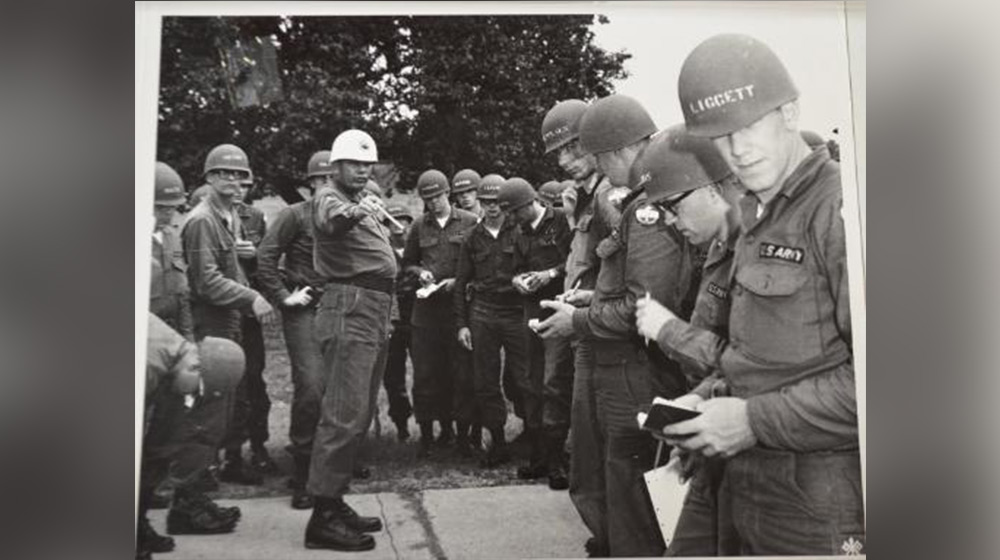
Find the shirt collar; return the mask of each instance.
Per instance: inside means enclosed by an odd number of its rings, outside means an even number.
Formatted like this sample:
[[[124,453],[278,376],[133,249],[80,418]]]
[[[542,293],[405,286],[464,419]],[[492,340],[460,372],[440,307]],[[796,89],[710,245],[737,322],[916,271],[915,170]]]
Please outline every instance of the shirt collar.
[[[748,192],[741,202],[741,209],[744,223],[753,224],[770,212],[769,207],[773,207],[774,201],[780,198],[791,200],[803,189],[814,183],[814,178],[831,158],[827,147],[822,146],[815,149],[807,155],[784,181],[777,194],[762,208],[761,215],[757,217],[757,211],[761,200],[753,193]]]

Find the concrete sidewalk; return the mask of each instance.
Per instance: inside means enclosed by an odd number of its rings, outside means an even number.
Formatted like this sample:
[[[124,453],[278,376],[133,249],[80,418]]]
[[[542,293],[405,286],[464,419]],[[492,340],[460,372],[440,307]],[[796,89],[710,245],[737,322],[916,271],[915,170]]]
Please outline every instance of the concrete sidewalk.
[[[347,495],[345,500],[363,515],[380,515],[386,529],[373,535],[377,542],[375,550],[359,553],[346,553],[327,550],[306,550],[303,545],[304,531],[310,512],[291,510],[288,497],[219,501],[220,505],[238,505],[242,511],[242,518],[235,532],[223,535],[175,536],[176,548],[173,552],[153,557],[168,560],[207,559],[275,560],[316,559],[332,557],[358,559],[578,558],[586,556],[582,546],[588,535],[566,492],[554,492],[544,485],[530,485],[426,491],[411,495],[385,494]],[[150,511],[149,517],[156,530],[165,535],[165,510]]]

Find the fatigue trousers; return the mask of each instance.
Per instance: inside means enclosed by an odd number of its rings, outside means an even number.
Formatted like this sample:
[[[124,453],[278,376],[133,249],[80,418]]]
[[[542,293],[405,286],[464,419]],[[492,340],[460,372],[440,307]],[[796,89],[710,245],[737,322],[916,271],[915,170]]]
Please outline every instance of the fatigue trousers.
[[[414,371],[413,392],[413,403],[414,415],[418,423],[425,423],[437,420],[443,425],[455,420],[461,423],[470,424],[476,420],[477,413],[472,380],[472,354],[461,346],[457,339],[457,332],[453,323],[424,326],[412,326],[411,353]]]
[[[241,320],[241,344],[246,360],[245,373],[234,395],[233,415],[224,443],[224,448],[230,453],[239,453],[243,443],[248,440],[254,445],[263,445],[269,438],[268,418],[271,405],[263,375],[265,363],[265,353],[262,328],[261,324],[254,316],[243,316]]]
[[[316,307],[294,307],[282,309],[282,325],[291,368],[291,375],[293,386],[288,450],[295,457],[308,457],[311,453],[321,409],[322,383],[324,369],[322,353],[314,331],[316,311]]]
[[[726,508],[719,508],[720,489],[725,469],[725,460],[719,457],[706,458],[699,456],[698,464],[690,482],[683,508],[666,555],[672,557],[711,556],[740,556],[739,541],[732,522],[731,512]]]
[[[562,462],[563,451],[568,436],[572,404],[573,382],[573,354],[569,338],[542,339],[534,333],[529,332],[528,363],[529,375],[534,385],[541,387],[541,417],[538,425],[542,430],[544,449],[541,450],[545,460]],[[539,317],[538,303],[532,302],[525,306],[524,325],[532,317]]]
[[[347,492],[361,441],[372,421],[387,353],[392,296],[387,293],[343,284],[331,283],[326,285],[315,316],[315,331],[323,357],[323,378],[321,388],[321,412],[314,439],[307,489],[309,493],[320,497],[339,498]]]
[[[737,535],[739,555],[853,555],[866,553],[864,512],[858,451],[799,453],[780,450],[764,449],[759,446],[743,452],[727,460],[719,494],[719,508],[730,515]]]
[[[406,383],[406,363],[410,345],[410,328],[406,321],[401,320],[393,323],[393,329],[389,343],[387,361],[383,384],[388,400],[388,415],[393,422],[398,424],[407,422],[413,411]]]
[[[524,377],[527,357],[528,332],[522,320],[523,316],[522,306],[509,307],[473,300],[470,315],[470,327],[473,343],[474,377],[474,390],[481,416],[482,425],[491,430],[504,428],[507,416],[507,408],[501,388],[501,349],[504,353],[503,374],[515,380]]]
[[[636,418],[637,412],[646,410],[653,396],[647,356],[644,351],[630,342],[606,341],[594,341],[595,362],[594,381],[598,418],[605,431],[605,463],[604,472],[606,487],[608,544],[612,556],[663,556],[665,546],[643,477],[644,472],[652,469],[655,458],[656,440],[638,427]]]
[[[598,419],[596,394],[594,382],[594,356],[590,340],[581,340],[575,344],[575,368],[571,416],[570,441],[571,452],[570,459],[569,495],[582,520],[596,541],[606,545],[608,538],[607,525],[608,521],[605,473],[605,433]]]

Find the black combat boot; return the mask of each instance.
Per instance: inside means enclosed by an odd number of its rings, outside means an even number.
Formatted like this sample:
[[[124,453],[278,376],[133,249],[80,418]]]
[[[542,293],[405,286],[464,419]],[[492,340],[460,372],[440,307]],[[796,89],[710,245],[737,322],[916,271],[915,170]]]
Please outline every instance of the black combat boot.
[[[511,457],[507,444],[505,440],[505,436],[502,428],[490,429],[491,438],[491,442],[490,446],[481,462],[481,466],[485,468],[493,468],[509,461]]]
[[[442,448],[447,447],[451,444],[455,437],[455,433],[452,421],[448,420],[440,420],[439,422],[441,429],[436,441],[437,445]]]
[[[421,436],[417,453],[417,459],[424,459],[429,458],[432,454],[432,447],[434,443],[433,424],[432,422],[420,422],[420,428]]]
[[[289,485],[293,491],[291,502],[291,507],[298,510],[311,509],[315,506],[314,498],[307,492],[306,488],[310,466],[311,458],[310,456],[295,455],[293,461],[293,475],[289,482]]]
[[[167,536],[161,535],[155,531],[144,513],[140,516],[137,533],[137,542],[138,550],[142,551],[160,553],[169,552],[175,549],[174,539]]]
[[[332,505],[338,514],[347,524],[353,530],[363,533],[369,533],[382,531],[383,525],[380,517],[361,516],[341,498],[336,500]]]
[[[474,451],[482,450],[483,441],[482,438],[483,426],[477,423],[473,423],[470,429],[469,442]]]
[[[224,482],[246,485],[259,485],[263,483],[263,478],[258,474],[244,464],[241,454],[238,450],[236,451],[227,451],[225,461],[219,472],[219,479]]]
[[[238,509],[235,513],[231,510],[221,508],[206,496],[196,491],[177,489],[175,493],[172,506],[167,515],[167,532],[172,535],[183,534],[217,534],[233,532],[240,515]]]
[[[305,533],[305,547],[309,549],[329,549],[343,551],[364,551],[373,549],[375,545],[374,538],[351,527],[343,516],[337,503],[339,499],[317,497],[316,505],[310,518]]]
[[[563,451],[565,438],[559,435],[545,437],[543,447],[547,460],[547,468],[548,484],[550,489],[559,491],[568,489],[569,483],[565,465],[565,455]]]
[[[473,453],[469,438],[469,424],[459,423],[458,424],[456,443],[456,453],[461,457],[471,457]]]

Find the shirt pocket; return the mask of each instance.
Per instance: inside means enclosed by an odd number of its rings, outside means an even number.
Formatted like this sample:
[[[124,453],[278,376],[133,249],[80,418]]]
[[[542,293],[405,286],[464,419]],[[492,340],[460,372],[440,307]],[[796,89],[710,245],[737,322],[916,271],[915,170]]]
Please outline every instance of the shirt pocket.
[[[422,236],[419,240],[419,246],[423,249],[437,246],[439,242],[438,236]]]
[[[756,263],[737,271],[731,313],[734,343],[739,351],[761,361],[784,364],[805,362],[816,358],[822,353],[815,299],[811,284],[809,271],[797,267]]]

